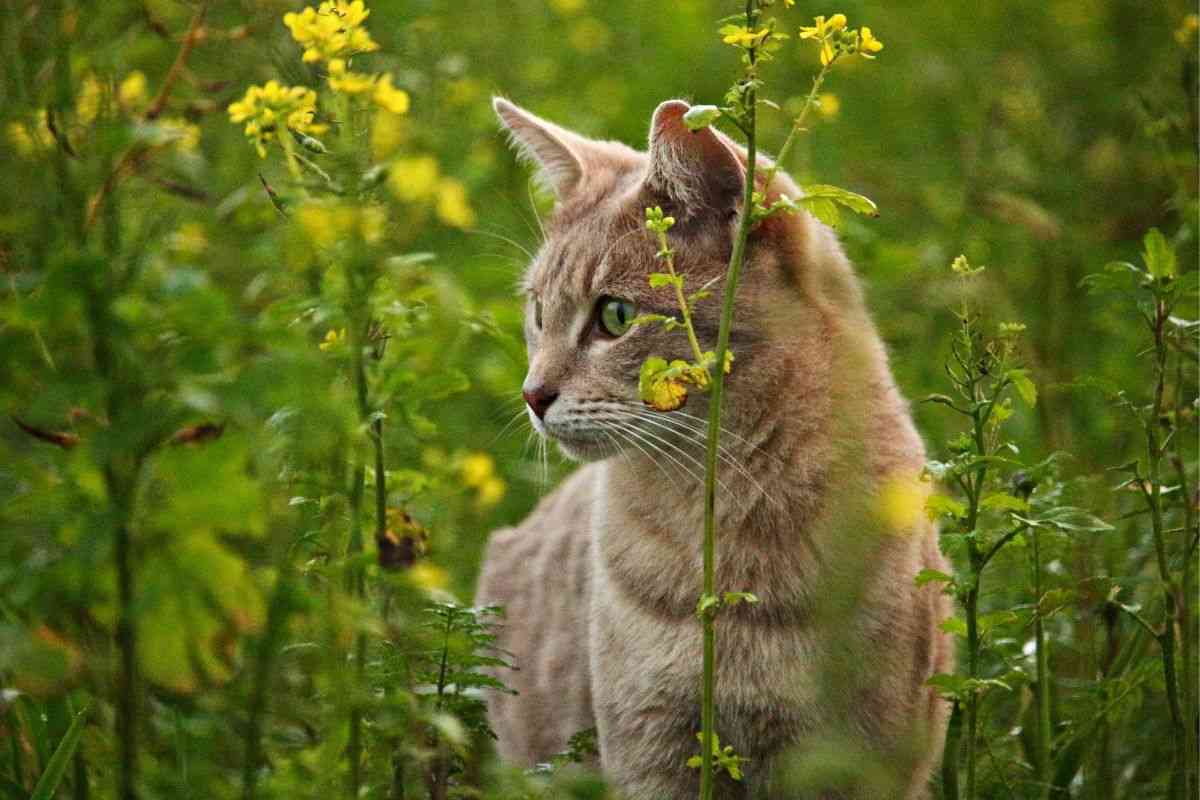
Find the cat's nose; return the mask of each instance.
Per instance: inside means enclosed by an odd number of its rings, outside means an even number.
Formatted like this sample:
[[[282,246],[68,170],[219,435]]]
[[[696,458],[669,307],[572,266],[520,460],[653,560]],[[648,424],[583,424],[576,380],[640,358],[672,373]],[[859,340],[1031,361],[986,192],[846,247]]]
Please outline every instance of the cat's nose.
[[[555,400],[559,396],[557,392],[548,391],[545,386],[539,386],[529,390],[523,390],[523,396],[529,407],[539,419],[543,419],[550,406]]]

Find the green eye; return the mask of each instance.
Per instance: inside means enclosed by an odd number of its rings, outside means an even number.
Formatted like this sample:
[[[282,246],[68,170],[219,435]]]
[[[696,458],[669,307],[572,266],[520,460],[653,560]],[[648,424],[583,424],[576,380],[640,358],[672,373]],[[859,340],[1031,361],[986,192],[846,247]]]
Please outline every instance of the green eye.
[[[619,337],[628,331],[637,313],[636,307],[630,302],[616,298],[604,297],[599,301],[599,324],[604,332],[614,337]]]

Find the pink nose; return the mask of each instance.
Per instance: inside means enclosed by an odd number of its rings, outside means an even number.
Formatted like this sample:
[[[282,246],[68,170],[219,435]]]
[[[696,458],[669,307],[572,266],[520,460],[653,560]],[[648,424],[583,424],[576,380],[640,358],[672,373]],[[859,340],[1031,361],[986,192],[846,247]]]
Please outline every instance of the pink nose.
[[[532,390],[527,390],[523,391],[523,396],[529,407],[539,419],[543,419],[547,410],[558,396],[558,392],[549,392],[543,387],[538,387]]]

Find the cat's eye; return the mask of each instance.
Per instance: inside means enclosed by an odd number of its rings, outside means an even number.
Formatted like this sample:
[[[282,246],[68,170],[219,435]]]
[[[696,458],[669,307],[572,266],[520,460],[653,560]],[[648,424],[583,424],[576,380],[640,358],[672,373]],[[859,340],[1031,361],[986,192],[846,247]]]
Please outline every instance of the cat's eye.
[[[631,302],[611,297],[601,297],[598,306],[598,321],[601,328],[606,334],[615,337],[619,337],[628,331],[637,313],[637,309]]]
[[[542,315],[542,304],[540,298],[534,298],[534,319],[536,328],[540,330],[543,324]]]

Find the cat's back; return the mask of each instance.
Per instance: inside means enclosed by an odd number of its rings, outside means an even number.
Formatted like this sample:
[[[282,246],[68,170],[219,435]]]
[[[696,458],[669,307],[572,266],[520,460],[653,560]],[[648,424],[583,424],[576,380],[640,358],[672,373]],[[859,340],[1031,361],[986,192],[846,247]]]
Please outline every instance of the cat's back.
[[[515,763],[535,764],[564,749],[568,737],[593,725],[586,612],[591,585],[590,562],[590,528],[602,464],[588,464],[577,470],[541,502],[519,526],[493,531],[487,546],[476,596],[476,605],[503,605],[507,620],[499,632],[498,647],[508,653],[516,669],[497,672],[496,676],[519,693],[515,696],[491,692],[488,714],[498,738],[497,747],[502,757]]]

